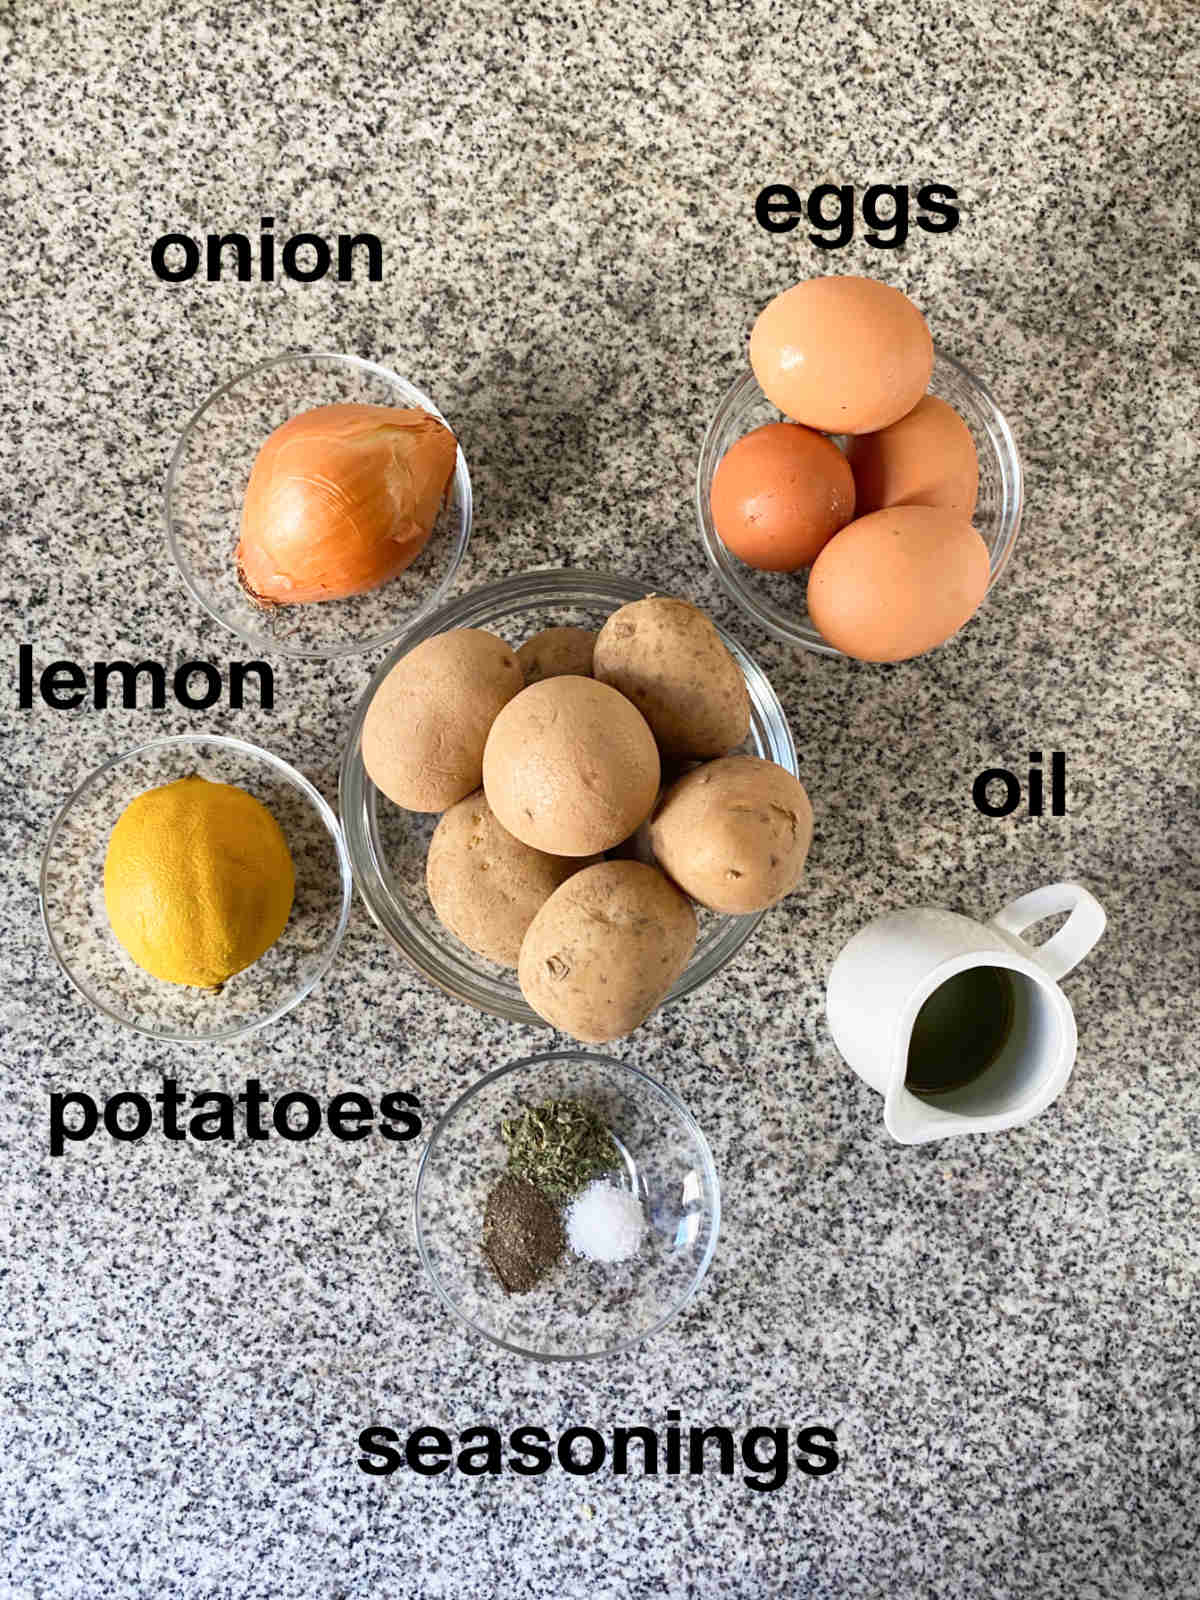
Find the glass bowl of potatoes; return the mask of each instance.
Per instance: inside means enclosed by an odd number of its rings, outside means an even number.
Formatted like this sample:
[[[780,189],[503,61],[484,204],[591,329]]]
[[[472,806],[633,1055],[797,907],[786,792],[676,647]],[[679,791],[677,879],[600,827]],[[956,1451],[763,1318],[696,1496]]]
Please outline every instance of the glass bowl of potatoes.
[[[437,793],[388,797],[373,781],[364,762],[364,727],[371,748],[370,709],[398,663],[413,655],[423,683],[437,670],[438,639],[454,630],[483,630],[517,652],[526,688],[505,711],[545,690],[555,673],[587,670],[568,658],[620,608],[652,596],[653,588],[626,577],[578,570],[552,570],[515,575],[462,596],[411,628],[383,660],[354,710],[342,761],[339,792],[342,823],[355,880],[366,907],[393,945],[424,976],[449,993],[486,1012],[523,1024],[547,1024],[523,996],[513,948],[494,950],[499,960],[461,942],[434,909],[429,884],[438,892],[435,870],[426,871],[436,830],[439,846],[467,804],[444,803]],[[795,747],[783,710],[764,673],[737,641],[717,627],[716,634],[744,683],[749,729],[737,751],[784,769],[774,777],[786,784],[799,780]],[[690,994],[730,962],[752,934],[764,912],[729,914],[695,905],[695,943],[680,950],[679,970],[661,1004],[670,1004]],[[613,851],[596,835],[571,846],[572,853],[596,863],[608,858],[649,860],[644,828]],[[610,694],[628,708],[617,691],[587,680],[582,695]],[[419,718],[401,718],[405,741],[419,736]],[[497,787],[485,776],[487,791],[501,816]],[[633,1029],[625,1028],[585,1040],[597,1044]],[[479,834],[479,808],[462,822]],[[655,943],[646,950],[647,960],[666,960]],[[631,794],[644,779],[639,773],[621,788]],[[509,744],[521,744],[521,727],[514,724]],[[564,1031],[583,1039],[585,1031],[555,1022]],[[669,757],[663,761],[663,779],[674,775]],[[633,800],[642,816],[650,809]],[[542,849],[562,850],[553,840]]]

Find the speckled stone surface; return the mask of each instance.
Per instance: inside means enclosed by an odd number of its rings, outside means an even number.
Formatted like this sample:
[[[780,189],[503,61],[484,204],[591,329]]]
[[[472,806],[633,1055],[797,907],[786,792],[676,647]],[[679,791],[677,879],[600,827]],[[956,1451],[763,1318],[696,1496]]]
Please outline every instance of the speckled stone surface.
[[[45,6],[0,7],[7,253],[0,298],[5,727],[0,853],[4,1315],[0,1332],[0,1590],[5,1596],[476,1597],[1138,1600],[1199,1596],[1200,1051],[1197,1047],[1196,160],[1197,17],[1189,2],[982,5],[567,4],[517,16],[503,5]],[[163,545],[163,475],[182,422],[212,387],[252,360],[297,345],[374,356],[428,389],[458,428],[473,470],[478,520],[455,593],[518,569],[572,563],[620,570],[706,604],[752,648],[788,710],[818,821],[808,880],[719,978],[615,1049],[678,1090],[709,1134],[724,1186],[725,1222],[711,1277],[683,1317],[636,1353],[598,1365],[538,1367],[505,1355],[456,1326],[423,1278],[409,1234],[417,1146],[93,1141],[48,1158],[49,1092],[217,1088],[416,1090],[431,1121],[478,1072],[551,1042],[455,1004],[402,966],[359,906],[333,971],[286,1020],[229,1048],[158,1047],[90,1012],[50,959],[37,920],[38,855],[57,805],[101,760],[157,732],[220,728],[279,750],[333,798],[342,724],[379,654],[330,667],[278,662],[276,711],[17,711],[16,655],[228,660],[245,652],[182,592]],[[830,268],[886,275],[927,309],[939,344],[985,377],[1015,426],[1028,475],[1025,525],[1010,569],[978,618],[945,650],[893,669],[793,655],[736,614],[702,561],[690,498],[698,443],[761,302],[793,279]],[[888,1142],[876,1097],[841,1064],[823,1019],[823,980],[841,944],[874,913],[924,901],[986,914],[1040,882],[1085,878],[1109,910],[1107,938],[1065,985],[1079,1020],[1079,1064],[1060,1103],[1020,1132],[909,1149]],[[690,1424],[833,1424],[844,1461],[833,1475],[758,1494],[736,1477],[366,1478],[355,1466],[361,1427],[663,1424],[671,1406]],[[831,257],[754,224],[753,196],[768,182],[949,182],[965,203],[958,231],[880,253],[861,240]],[[387,252],[383,283],[158,284],[148,254],[161,232],[253,230],[269,213],[278,233],[375,231]],[[1068,752],[1069,816],[990,821],[972,809],[973,775],[1033,749]]]

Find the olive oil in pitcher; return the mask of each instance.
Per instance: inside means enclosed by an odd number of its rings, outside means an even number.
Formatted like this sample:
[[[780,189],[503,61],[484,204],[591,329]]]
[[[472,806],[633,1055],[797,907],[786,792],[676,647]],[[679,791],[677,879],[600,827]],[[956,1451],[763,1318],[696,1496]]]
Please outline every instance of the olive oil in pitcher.
[[[965,1087],[981,1076],[998,1058],[1012,1029],[1014,1011],[1012,974],[1006,969],[980,964],[953,975],[932,992],[921,1006],[912,1029],[908,1050],[905,1086],[914,1096],[935,1097]]]

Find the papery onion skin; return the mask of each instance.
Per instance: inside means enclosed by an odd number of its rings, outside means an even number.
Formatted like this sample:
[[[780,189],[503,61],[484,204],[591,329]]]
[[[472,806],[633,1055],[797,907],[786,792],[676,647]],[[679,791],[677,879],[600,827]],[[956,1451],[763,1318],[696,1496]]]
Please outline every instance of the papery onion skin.
[[[265,606],[314,603],[365,593],[389,581],[413,562],[427,543],[455,470],[457,442],[444,423],[421,410],[348,403],[315,408],[291,418],[268,437],[254,462],[244,502],[237,558],[239,581],[253,600]]]

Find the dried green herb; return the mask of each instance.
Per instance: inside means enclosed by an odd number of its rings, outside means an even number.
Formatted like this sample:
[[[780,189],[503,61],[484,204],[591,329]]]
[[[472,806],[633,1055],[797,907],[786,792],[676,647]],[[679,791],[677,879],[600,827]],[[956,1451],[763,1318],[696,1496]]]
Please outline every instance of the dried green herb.
[[[550,1101],[526,1110],[520,1116],[502,1121],[502,1135],[509,1148],[509,1172],[531,1181],[547,1198],[564,1202],[595,1177],[620,1166],[618,1153],[610,1135],[591,1107],[577,1100]]]
[[[537,1285],[563,1253],[565,1241],[560,1212],[539,1190],[525,1179],[505,1174],[492,1189],[486,1204],[482,1244],[483,1252],[498,1280],[507,1293],[526,1293]]]

